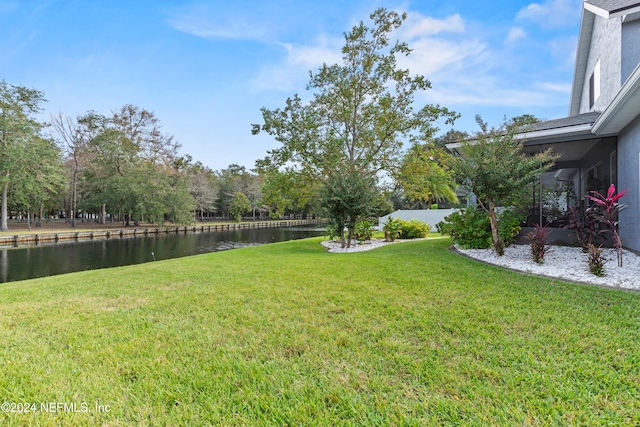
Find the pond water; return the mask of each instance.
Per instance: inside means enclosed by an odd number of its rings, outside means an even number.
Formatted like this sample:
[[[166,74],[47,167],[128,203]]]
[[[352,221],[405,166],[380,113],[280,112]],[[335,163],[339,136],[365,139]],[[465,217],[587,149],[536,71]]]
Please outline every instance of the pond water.
[[[1,283],[86,270],[128,265],[206,253],[255,245],[299,239],[323,235],[324,231],[315,226],[297,227],[250,228],[210,232],[151,235],[144,237],[116,238],[75,242],[64,242],[19,248],[0,248],[0,279]]]

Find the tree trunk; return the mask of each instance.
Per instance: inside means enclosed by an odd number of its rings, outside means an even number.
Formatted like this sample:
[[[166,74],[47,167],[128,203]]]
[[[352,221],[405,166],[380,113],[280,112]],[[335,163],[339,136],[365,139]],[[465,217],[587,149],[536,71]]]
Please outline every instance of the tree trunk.
[[[71,219],[71,224],[72,228],[76,229],[76,219],[75,217],[77,213],[77,170],[74,170],[73,175],[73,180],[72,187],[73,185],[72,194]],[[77,164],[76,167],[77,169]]]
[[[348,227],[347,242],[347,248],[350,248],[354,233],[352,227]]]
[[[504,254],[504,244],[501,240],[498,234],[498,225],[497,216],[495,212],[495,205],[491,202],[489,202],[489,215],[491,227],[492,239],[492,245],[497,254],[501,256]]]
[[[31,231],[31,214],[29,209],[27,209],[27,220],[28,230]]]
[[[1,231],[8,231],[8,224],[7,219],[8,215],[7,200],[8,189],[8,185],[6,182],[3,186],[2,191],[1,214],[0,212]]]

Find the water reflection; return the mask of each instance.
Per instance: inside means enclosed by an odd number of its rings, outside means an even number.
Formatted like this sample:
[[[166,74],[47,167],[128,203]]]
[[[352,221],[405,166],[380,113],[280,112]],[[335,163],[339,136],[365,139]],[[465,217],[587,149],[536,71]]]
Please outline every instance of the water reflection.
[[[277,227],[273,228],[239,229],[213,232],[151,235],[144,237],[117,238],[76,242],[66,242],[22,248],[0,249],[0,283],[86,270],[143,263],[158,260],[187,256],[253,245],[292,240],[322,235],[323,231],[310,227]]]

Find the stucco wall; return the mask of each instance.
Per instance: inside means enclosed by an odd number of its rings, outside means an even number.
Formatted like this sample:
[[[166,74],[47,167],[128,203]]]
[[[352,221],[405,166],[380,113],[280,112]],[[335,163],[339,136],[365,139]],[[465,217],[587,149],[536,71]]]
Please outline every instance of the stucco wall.
[[[603,111],[613,99],[621,86],[621,39],[622,35],[621,26],[621,18],[605,19],[596,15],[592,34],[591,49],[587,63],[585,79],[580,107],[580,113],[585,113],[591,111]],[[600,96],[595,102],[593,109],[589,109],[590,77],[599,58],[600,60]]]
[[[619,226],[621,239],[624,247],[640,252],[640,116],[619,133],[618,142],[618,174],[619,190],[628,189],[626,196],[620,199],[620,203],[626,203],[629,207],[621,211],[619,215]]]
[[[640,20],[622,23],[622,48],[621,83],[623,84],[640,62]]]

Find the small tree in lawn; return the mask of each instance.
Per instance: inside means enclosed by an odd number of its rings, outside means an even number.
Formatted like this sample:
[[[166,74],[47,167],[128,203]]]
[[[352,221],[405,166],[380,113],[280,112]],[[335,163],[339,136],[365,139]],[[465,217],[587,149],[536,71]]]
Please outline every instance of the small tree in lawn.
[[[320,192],[321,201],[325,212],[340,239],[342,247],[350,247],[351,243],[355,236],[355,228],[358,221],[367,216],[372,208],[373,201],[379,193],[375,178],[368,174],[360,174],[354,170],[350,172],[333,174],[328,177]],[[346,240],[343,232],[346,226],[348,233]]]
[[[476,136],[475,140],[464,142],[461,150],[462,158],[457,162],[455,167],[460,183],[477,195],[480,206],[489,213],[492,236],[492,244],[495,251],[501,256],[504,252],[504,245],[498,233],[498,222],[495,209],[499,202],[507,202],[515,197],[525,188],[535,180],[537,176],[551,167],[557,156],[553,155],[550,149],[532,156],[523,153],[523,141],[515,136],[524,129],[513,122],[506,124],[501,128],[488,130],[486,124],[477,118],[482,130]]]
[[[234,195],[230,205],[229,210],[231,216],[235,221],[240,222],[242,214],[250,211],[252,207],[251,203],[245,194],[241,192],[236,192]]]
[[[615,187],[612,183],[609,188],[606,196],[603,195],[596,191],[592,191],[593,196],[588,196],[590,200],[596,203],[597,209],[593,215],[596,220],[608,226],[613,236],[614,246],[616,250],[618,261],[618,266],[622,268],[622,246],[619,234],[617,229],[618,225],[618,212],[626,207],[626,205],[617,203],[619,199],[624,196],[627,190],[624,190],[615,195]]]

